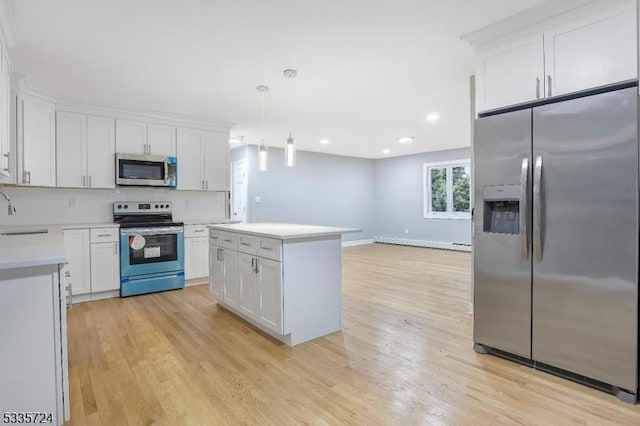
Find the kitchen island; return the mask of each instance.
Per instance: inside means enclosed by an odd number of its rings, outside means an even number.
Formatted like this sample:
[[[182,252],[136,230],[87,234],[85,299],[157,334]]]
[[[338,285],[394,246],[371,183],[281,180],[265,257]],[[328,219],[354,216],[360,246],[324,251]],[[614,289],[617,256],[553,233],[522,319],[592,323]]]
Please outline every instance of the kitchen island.
[[[210,290],[219,305],[239,316],[287,345],[292,346],[341,330],[341,234],[361,232],[360,229],[278,223],[215,224],[209,227]]]
[[[64,248],[62,232],[59,226],[16,226],[0,228],[0,339],[2,346],[0,357],[0,412],[5,413],[37,411],[43,413],[44,417],[38,417],[39,422],[62,425],[69,417],[68,367],[66,325],[66,299],[64,283],[64,268],[67,258]]]

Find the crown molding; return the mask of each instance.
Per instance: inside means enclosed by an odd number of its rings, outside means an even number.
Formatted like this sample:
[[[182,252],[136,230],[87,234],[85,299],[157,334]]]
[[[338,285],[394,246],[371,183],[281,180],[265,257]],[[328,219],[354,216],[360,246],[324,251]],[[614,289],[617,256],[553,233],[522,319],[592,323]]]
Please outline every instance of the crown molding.
[[[5,44],[9,49],[15,47],[18,41],[18,31],[13,4],[11,0],[0,0],[0,31]]]
[[[135,109],[96,102],[90,102],[75,98],[60,96],[56,102],[56,109],[62,111],[81,113],[87,113],[115,118],[144,121],[150,123],[167,124],[207,130],[228,132],[236,123],[220,120],[216,120],[173,113],[162,112],[153,110],[141,109]]]
[[[559,1],[551,0],[537,6],[501,20],[482,28],[459,37],[464,41],[468,43],[473,47],[478,47],[505,36],[537,25],[558,16],[600,1],[601,0],[565,0]],[[615,2],[608,0],[609,5]]]

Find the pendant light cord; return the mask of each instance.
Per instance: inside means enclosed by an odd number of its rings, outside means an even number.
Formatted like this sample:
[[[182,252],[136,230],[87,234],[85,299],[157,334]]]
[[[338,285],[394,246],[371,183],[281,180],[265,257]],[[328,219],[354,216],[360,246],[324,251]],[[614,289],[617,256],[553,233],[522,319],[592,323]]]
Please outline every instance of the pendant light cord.
[[[261,138],[262,144],[264,144],[264,140],[265,122],[265,91],[263,91],[262,94],[262,114],[261,133]]]
[[[290,78],[290,91],[289,112],[289,137],[291,138],[292,133],[293,121],[293,78]]]

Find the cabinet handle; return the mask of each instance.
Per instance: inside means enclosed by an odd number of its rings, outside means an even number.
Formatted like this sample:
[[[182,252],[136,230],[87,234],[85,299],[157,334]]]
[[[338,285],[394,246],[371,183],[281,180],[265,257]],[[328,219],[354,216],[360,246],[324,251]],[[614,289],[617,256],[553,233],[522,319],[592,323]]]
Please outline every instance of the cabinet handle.
[[[69,301],[67,305],[70,308],[72,308],[73,304],[73,295],[72,284],[73,283],[69,282],[66,288],[68,291],[69,297]]]
[[[240,244],[244,246],[249,246],[252,244],[248,243],[242,242]]]
[[[92,178],[89,174],[88,179],[88,186],[91,187],[92,187]]]
[[[255,272],[255,261],[256,261],[255,257],[252,257],[252,272],[256,273]]]
[[[271,247],[266,247],[261,245],[260,248],[262,250],[271,251],[274,249]]]
[[[540,99],[540,94],[541,96],[540,89],[540,79],[538,76],[536,79],[536,99]]]
[[[548,96],[551,97],[552,95],[552,77],[550,74],[547,76],[548,88]]]
[[[27,172],[28,180],[28,184],[31,184],[31,176],[30,171]]]
[[[82,177],[82,187],[86,187],[86,177],[84,174]]]
[[[257,258],[255,258],[255,267],[254,271],[257,275],[259,273],[258,262],[259,264],[259,259]]]
[[[220,248],[220,260],[223,261],[224,261],[224,249],[222,248]]]
[[[231,243],[234,241],[229,239],[224,239],[225,242]]]
[[[218,262],[219,261],[221,260],[220,257],[220,248],[217,248],[216,254]]]
[[[209,184],[207,179],[206,181],[206,188],[208,191],[209,188]]]
[[[64,276],[68,278],[71,277],[70,271],[66,270],[68,271],[65,271],[65,275]]]
[[[117,256],[118,252],[118,245],[116,242],[114,245],[114,254],[116,254]]]
[[[148,155],[151,155],[151,144],[149,144],[147,145],[148,149]]]
[[[206,230],[201,229],[198,229],[193,231],[195,233],[201,233],[205,231]]]

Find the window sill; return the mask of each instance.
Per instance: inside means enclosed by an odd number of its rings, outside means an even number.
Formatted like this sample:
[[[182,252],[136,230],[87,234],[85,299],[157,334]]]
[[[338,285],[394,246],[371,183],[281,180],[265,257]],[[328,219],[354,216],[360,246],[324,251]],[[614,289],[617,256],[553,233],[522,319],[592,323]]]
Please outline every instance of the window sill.
[[[453,215],[449,214],[437,215],[429,214],[424,216],[425,219],[435,219],[456,220],[471,220],[471,215]]]

